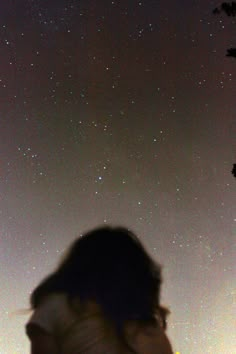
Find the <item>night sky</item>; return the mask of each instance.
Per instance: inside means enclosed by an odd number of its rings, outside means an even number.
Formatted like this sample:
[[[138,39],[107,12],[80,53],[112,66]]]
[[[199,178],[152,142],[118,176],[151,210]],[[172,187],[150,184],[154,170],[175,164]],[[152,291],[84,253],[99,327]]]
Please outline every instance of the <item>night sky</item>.
[[[224,14],[213,15],[212,10],[221,3],[214,1],[123,0],[119,1],[91,0],[31,0],[5,1],[0,2],[0,241],[0,354],[29,353],[29,343],[24,333],[24,326],[28,316],[11,314],[20,309],[29,307],[29,294],[42,278],[56,266],[66,247],[80,234],[96,226],[107,224],[127,226],[138,234],[149,251],[163,266],[164,281],[162,299],[171,309],[168,332],[175,351],[185,354],[233,354],[236,344],[233,309],[235,305],[235,270],[234,266],[236,225],[235,191],[236,181],[231,172],[236,156],[235,134],[236,60],[225,56],[227,48],[236,46],[236,22]]]

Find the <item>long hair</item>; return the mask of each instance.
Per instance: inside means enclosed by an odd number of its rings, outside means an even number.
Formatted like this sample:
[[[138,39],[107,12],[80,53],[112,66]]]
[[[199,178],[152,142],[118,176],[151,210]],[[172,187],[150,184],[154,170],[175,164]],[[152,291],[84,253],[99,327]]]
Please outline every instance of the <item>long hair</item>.
[[[137,320],[150,322],[155,321],[155,315],[156,311],[159,306],[161,279],[161,268],[149,255],[136,235],[128,229],[121,227],[101,227],[91,231],[80,237],[72,244],[67,255],[55,271],[40,283],[33,292],[30,299],[32,308],[36,308],[40,303],[44,297],[52,293],[63,293],[67,294],[69,300],[78,297],[81,302],[88,300],[95,300],[102,308],[104,313],[115,325],[118,330],[122,328],[123,323],[127,320]]]

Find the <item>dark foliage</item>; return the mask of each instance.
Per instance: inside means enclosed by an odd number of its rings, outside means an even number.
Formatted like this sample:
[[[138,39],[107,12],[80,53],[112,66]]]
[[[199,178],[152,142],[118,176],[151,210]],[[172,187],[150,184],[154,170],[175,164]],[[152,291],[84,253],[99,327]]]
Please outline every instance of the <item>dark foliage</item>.
[[[233,165],[232,173],[235,178],[236,176],[236,164]]]
[[[227,52],[226,56],[231,57],[235,57],[236,59],[236,48],[230,48],[226,50],[228,51]]]
[[[219,13],[224,12],[228,15],[226,16],[235,16],[236,14],[236,2],[223,2],[220,7],[221,8],[215,8],[213,11],[214,14],[221,14]]]
[[[228,16],[236,16],[236,2],[223,2],[220,7],[218,7],[213,10],[213,14],[219,14],[222,12],[223,12]],[[226,56],[228,57],[232,57],[236,58],[236,48],[230,48],[226,50],[228,51],[227,52]]]
[[[213,14],[221,14],[219,13],[224,12],[228,15],[226,16],[236,16],[236,2],[223,2],[220,7],[220,8],[218,7],[213,10]],[[227,48],[227,52],[226,56],[236,58],[236,48],[229,48],[228,50]],[[231,171],[234,177],[236,177],[236,164],[234,164],[233,167],[232,171]]]

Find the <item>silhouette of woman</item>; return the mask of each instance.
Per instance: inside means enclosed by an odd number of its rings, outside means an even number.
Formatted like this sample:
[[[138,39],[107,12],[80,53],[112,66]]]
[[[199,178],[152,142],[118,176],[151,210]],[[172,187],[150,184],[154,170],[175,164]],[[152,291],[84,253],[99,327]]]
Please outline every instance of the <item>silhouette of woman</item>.
[[[31,342],[31,354],[127,354],[131,353],[146,354],[173,354],[171,346],[165,332],[167,310],[160,305],[161,269],[159,265],[152,260],[136,235],[126,228],[118,227],[102,227],[91,231],[80,237],[73,243],[64,259],[59,265],[57,269],[39,284],[33,292],[30,299],[33,313],[26,326],[26,332]]]

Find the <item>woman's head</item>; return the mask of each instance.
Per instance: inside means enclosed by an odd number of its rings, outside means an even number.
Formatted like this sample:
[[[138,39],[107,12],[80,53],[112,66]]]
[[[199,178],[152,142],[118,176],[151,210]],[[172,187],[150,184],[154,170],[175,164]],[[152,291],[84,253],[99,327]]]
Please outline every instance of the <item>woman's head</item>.
[[[100,304],[106,314],[117,322],[121,323],[125,320],[132,319],[153,320],[156,308],[159,304],[159,299],[161,280],[161,273],[160,266],[154,262],[148,254],[136,235],[126,228],[118,227],[101,227],[88,232],[74,242],[70,248],[67,255],[54,273],[41,283],[34,291],[31,298],[32,307],[37,307],[42,297],[53,292],[66,292],[70,298],[79,297],[81,301],[94,300]]]

